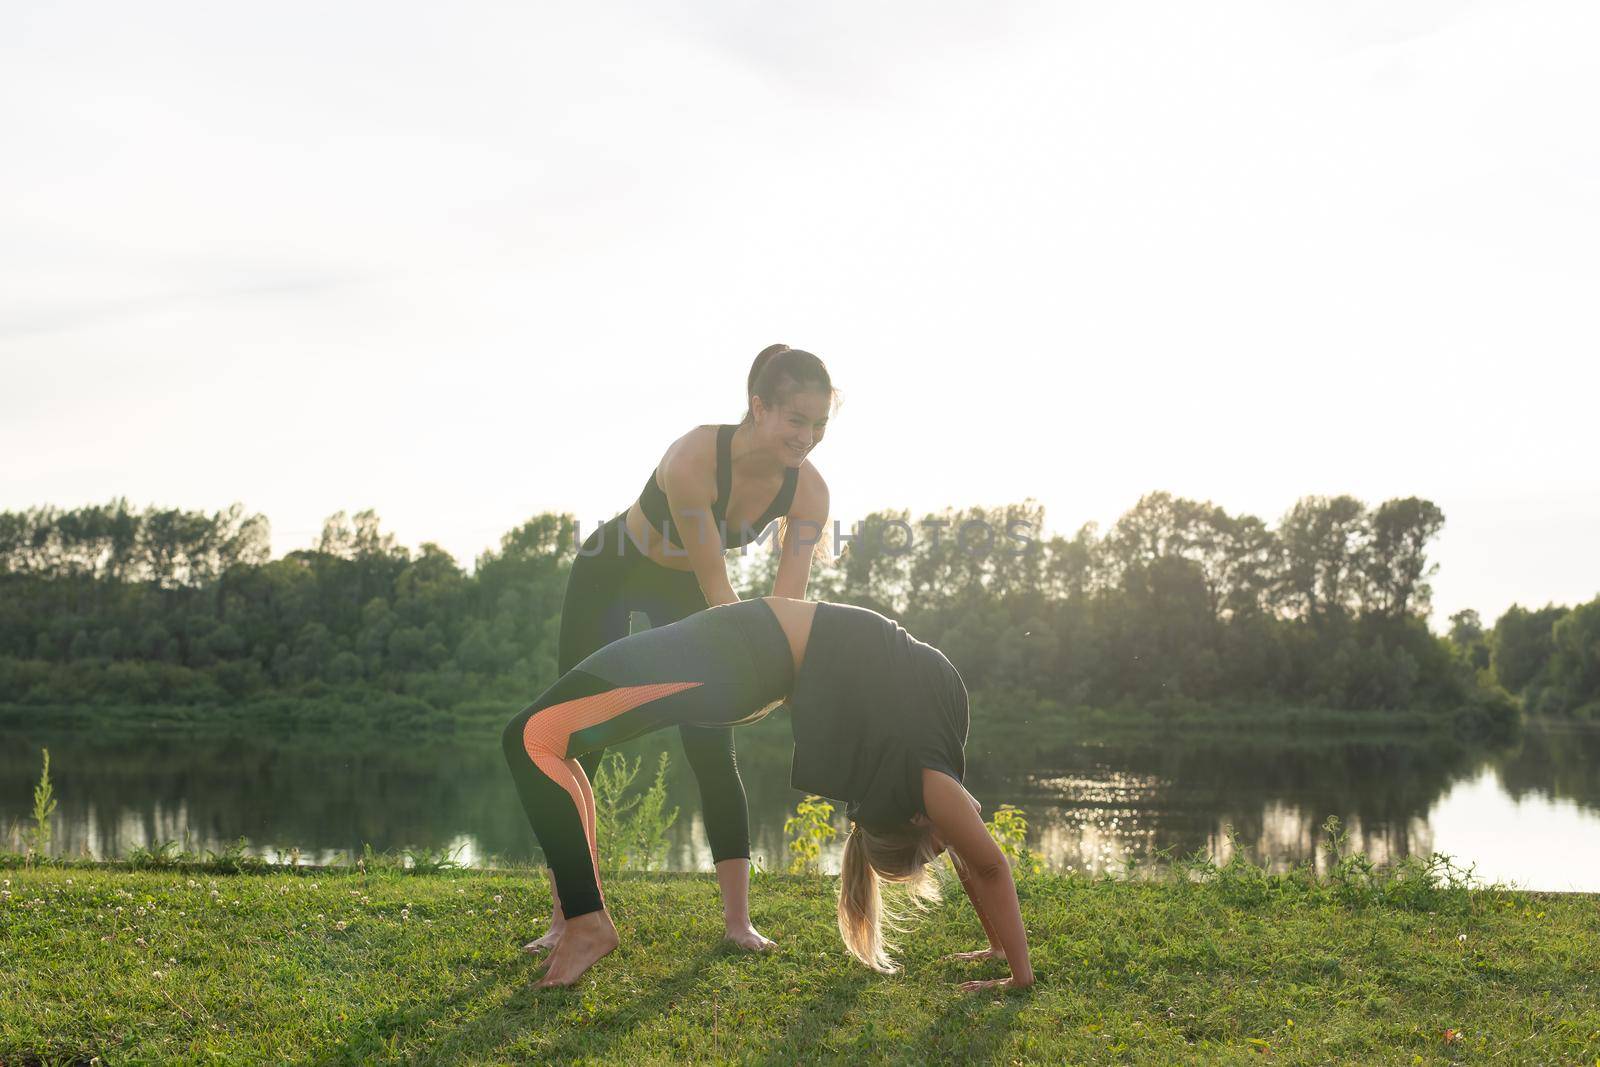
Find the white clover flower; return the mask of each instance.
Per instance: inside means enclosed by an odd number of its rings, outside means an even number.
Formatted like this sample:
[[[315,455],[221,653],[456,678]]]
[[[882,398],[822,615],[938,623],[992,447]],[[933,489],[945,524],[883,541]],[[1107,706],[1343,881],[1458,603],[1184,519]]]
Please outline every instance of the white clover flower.
[[[1467,936],[1464,932],[1458,935],[1458,942],[1464,944],[1465,944],[1467,940]]]
[[[500,893],[493,896],[493,902],[497,904],[502,903],[503,897]]]
[[[400,913],[401,921],[408,921],[410,917],[410,910],[407,908],[403,908]]]
[[[159,970],[154,970],[156,971],[152,971],[152,977],[156,979],[161,979],[163,976],[163,972]]]
[[[334,926],[336,930],[341,931],[345,930],[348,924],[342,920],[335,923]]]

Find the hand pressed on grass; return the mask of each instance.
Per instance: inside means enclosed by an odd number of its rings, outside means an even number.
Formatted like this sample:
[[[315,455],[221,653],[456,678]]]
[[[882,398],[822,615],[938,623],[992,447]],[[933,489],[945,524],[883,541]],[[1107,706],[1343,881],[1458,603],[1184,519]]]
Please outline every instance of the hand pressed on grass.
[[[1005,955],[1003,950],[992,947],[973,951],[953,953],[943,957],[947,960],[968,961],[979,961],[991,959],[1005,960]]]

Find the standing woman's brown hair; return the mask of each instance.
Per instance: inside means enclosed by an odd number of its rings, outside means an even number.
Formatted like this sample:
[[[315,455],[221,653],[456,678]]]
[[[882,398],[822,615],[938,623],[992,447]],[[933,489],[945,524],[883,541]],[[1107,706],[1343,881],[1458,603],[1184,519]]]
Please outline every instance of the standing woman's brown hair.
[[[743,424],[750,424],[754,418],[753,401],[759,397],[768,408],[778,408],[797,392],[812,391],[828,396],[830,410],[837,402],[838,393],[822,360],[810,352],[791,348],[783,344],[774,344],[762,350],[753,361],[747,380],[747,403]]]

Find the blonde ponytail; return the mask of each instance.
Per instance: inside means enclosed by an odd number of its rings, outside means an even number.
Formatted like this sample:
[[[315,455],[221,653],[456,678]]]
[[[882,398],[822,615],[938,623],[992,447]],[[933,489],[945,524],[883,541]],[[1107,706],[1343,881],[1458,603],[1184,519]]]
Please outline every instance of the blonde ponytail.
[[[882,929],[882,903],[877,874],[868,861],[864,841],[864,832],[853,824],[844,846],[840,877],[838,908],[838,920],[841,936],[848,951],[859,960],[880,973],[893,973],[897,968],[887,952]]]
[[[854,822],[845,842],[841,864],[838,905],[838,923],[842,939],[850,954],[879,973],[895,974],[900,968],[890,954],[896,947],[886,939],[885,929],[903,929],[904,915],[885,909],[880,880],[907,884],[908,902],[919,911],[939,896],[939,886],[925,867],[936,855],[927,829],[911,825],[891,831],[869,830]]]

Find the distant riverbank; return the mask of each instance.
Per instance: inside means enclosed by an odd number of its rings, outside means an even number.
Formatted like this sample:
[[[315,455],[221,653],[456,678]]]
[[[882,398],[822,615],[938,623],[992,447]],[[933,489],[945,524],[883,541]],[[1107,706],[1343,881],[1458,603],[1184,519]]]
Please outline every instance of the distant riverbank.
[[[1106,707],[1072,706],[1022,690],[985,690],[972,693],[972,735],[1019,753],[1041,752],[1074,738],[1156,730],[1179,730],[1218,733],[1261,730],[1286,733],[1334,732],[1371,737],[1441,732],[1468,739],[1493,742],[1515,736],[1518,718],[1517,709],[1468,705],[1454,712],[1431,710],[1349,710],[1322,706],[1181,700],[1151,701]],[[248,729],[358,735],[369,732],[475,736],[499,728],[537,694],[499,699],[479,698],[441,707],[418,697],[375,691],[352,691],[315,697],[273,696],[213,703],[75,704],[0,703],[0,729],[52,726],[89,727],[138,734],[169,730],[199,733]]]

